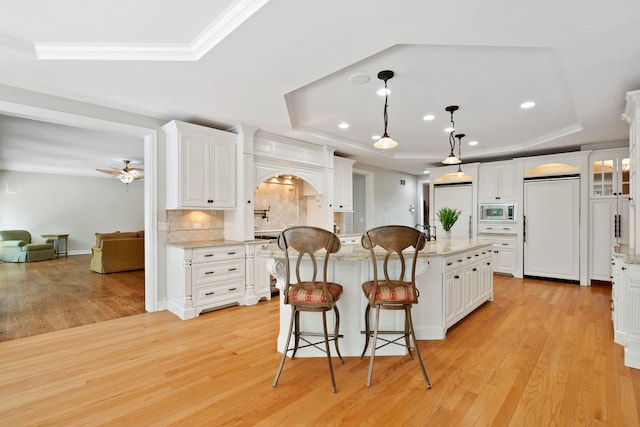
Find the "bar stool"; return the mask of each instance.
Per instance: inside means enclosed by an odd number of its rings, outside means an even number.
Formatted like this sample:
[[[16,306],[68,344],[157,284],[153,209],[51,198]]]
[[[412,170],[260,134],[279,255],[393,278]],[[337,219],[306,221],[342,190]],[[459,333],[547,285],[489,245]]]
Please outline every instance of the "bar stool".
[[[286,229],[278,236],[278,246],[284,251],[286,274],[286,282],[282,296],[285,304],[291,305],[291,314],[289,330],[281,361],[272,387],[276,387],[288,352],[292,351],[291,359],[294,359],[298,349],[312,346],[326,353],[334,393],[337,392],[332,363],[329,342],[334,341],[336,351],[343,365],[344,361],[340,353],[338,344],[339,332],[339,312],[336,304],[343,292],[342,285],[327,281],[327,271],[330,254],[339,251],[341,244],[339,238],[332,232],[316,227],[301,226]],[[324,333],[301,332],[300,327],[300,312],[321,312]],[[328,333],[326,314],[328,310],[333,310],[335,314],[334,333]],[[324,257],[322,277],[318,279],[317,257]],[[302,262],[305,258],[311,262],[311,266],[303,272]],[[296,257],[295,271],[290,268],[289,256]],[[292,335],[295,337],[293,349],[289,347]],[[324,349],[318,346],[324,342]],[[304,341],[304,345],[300,346],[300,340]],[[322,340],[318,341],[321,336]]]
[[[362,246],[370,251],[373,268],[373,280],[364,282],[361,287],[368,301],[365,313],[365,344],[361,358],[363,358],[369,345],[370,336],[373,335],[373,340],[366,387],[370,387],[372,378],[376,350],[390,344],[400,345],[406,347],[411,358],[414,359],[410,339],[413,339],[417,356],[427,386],[430,390],[431,385],[421,357],[413,326],[411,311],[413,304],[418,304],[418,291],[415,285],[417,254],[425,245],[424,234],[415,228],[397,225],[390,225],[373,228],[365,232],[361,240]],[[379,331],[380,310],[404,310],[404,331]],[[405,257],[403,251],[411,247],[414,249],[412,256],[413,260],[409,280],[405,277],[406,267]],[[380,277],[377,259],[375,251],[376,246],[385,250],[383,265],[384,277]],[[389,273],[395,266],[391,264],[391,260],[399,262],[400,273],[397,278],[391,278]],[[374,330],[370,330],[370,311],[372,307],[376,310]],[[379,334],[393,334],[401,336],[394,339],[385,339]],[[385,343],[378,346],[378,339]]]

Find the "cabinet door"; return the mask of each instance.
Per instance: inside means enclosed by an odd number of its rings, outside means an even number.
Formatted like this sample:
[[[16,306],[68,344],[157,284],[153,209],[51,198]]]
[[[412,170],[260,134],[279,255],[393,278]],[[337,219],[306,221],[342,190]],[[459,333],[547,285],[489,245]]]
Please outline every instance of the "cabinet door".
[[[447,328],[453,321],[456,314],[456,297],[459,289],[462,290],[462,282],[458,272],[454,271],[452,272],[444,273],[444,323]]]
[[[333,205],[334,211],[353,211],[353,188],[352,165],[352,161],[339,158],[334,158],[334,203]]]
[[[497,191],[498,185],[498,178],[495,167],[484,167],[481,164],[479,174],[479,197],[480,201],[493,201],[497,200],[499,195]]]
[[[590,279],[597,280],[609,281],[611,276],[611,268],[610,257],[611,249],[615,244],[615,233],[616,199],[595,199],[591,201],[590,254]]]
[[[494,260],[494,268],[496,272],[508,273],[513,274],[516,269],[516,248],[500,246],[500,244],[496,244],[494,251],[495,255]]]
[[[516,170],[515,166],[508,166],[504,165],[497,168],[498,196],[500,200],[516,200],[517,183],[516,182]]]
[[[210,200],[209,187],[209,162],[210,158],[209,139],[204,136],[183,132],[180,137],[181,141],[182,166],[180,169],[181,206],[203,207],[208,206],[207,200]]]
[[[217,141],[213,140],[211,143],[209,184],[211,192],[208,204],[213,207],[218,208],[234,208],[236,205],[236,149],[235,144],[222,141]]]

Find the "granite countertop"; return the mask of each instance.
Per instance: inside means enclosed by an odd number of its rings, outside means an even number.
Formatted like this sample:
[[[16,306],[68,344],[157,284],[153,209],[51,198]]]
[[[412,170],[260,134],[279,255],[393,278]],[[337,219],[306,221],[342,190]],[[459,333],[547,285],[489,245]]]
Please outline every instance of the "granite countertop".
[[[185,248],[189,248],[208,247],[219,246],[240,245],[246,242],[227,240],[202,240],[200,241],[193,241],[179,242],[165,243],[166,246],[178,247]]]
[[[420,252],[419,256],[423,257],[436,256],[446,256],[453,255],[473,249],[485,247],[491,247],[492,243],[480,243],[474,240],[462,239],[454,239],[452,240],[444,240],[427,242],[424,249]],[[343,244],[338,252],[331,255],[331,258],[337,260],[366,260],[370,259],[370,254],[368,250],[364,249],[358,240],[358,244]],[[275,243],[270,243],[259,250],[258,254],[265,257],[278,257],[282,256],[283,252]],[[384,251],[380,249],[375,251],[383,255]],[[412,252],[408,250],[407,253]]]
[[[626,262],[630,264],[640,264],[640,254],[635,254],[634,248],[629,247],[629,245],[618,245],[613,248],[613,255],[620,255],[624,257]]]

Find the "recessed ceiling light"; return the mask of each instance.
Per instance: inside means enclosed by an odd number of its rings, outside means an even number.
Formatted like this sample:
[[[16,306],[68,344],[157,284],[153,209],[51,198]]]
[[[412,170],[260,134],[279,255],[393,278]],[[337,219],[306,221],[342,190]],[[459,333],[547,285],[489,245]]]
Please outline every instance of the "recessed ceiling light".
[[[342,129],[346,129],[349,128],[349,124],[345,122],[343,122],[339,124],[338,127]]]
[[[469,146],[473,146],[478,145],[478,141],[474,140],[473,141],[469,141],[468,144]]]
[[[382,137],[379,135],[374,135],[370,138],[373,140],[378,140]]]
[[[533,107],[536,105],[535,102],[531,101],[529,101],[522,103],[520,106],[520,108],[524,109],[528,109]]]
[[[428,174],[431,172],[428,170],[424,170],[423,172],[424,174]]]
[[[444,132],[449,133],[453,132],[454,130],[455,132],[455,129],[451,127],[448,127],[444,129]]]
[[[434,120],[435,118],[436,117],[432,114],[428,114],[428,115],[423,116],[423,120],[428,121]]]
[[[389,95],[391,92],[391,90],[387,88],[382,88],[377,91],[378,96],[379,95],[382,96]]]
[[[351,76],[348,79],[350,83],[355,84],[365,84],[369,82],[371,78],[367,75],[363,74],[355,74]]]

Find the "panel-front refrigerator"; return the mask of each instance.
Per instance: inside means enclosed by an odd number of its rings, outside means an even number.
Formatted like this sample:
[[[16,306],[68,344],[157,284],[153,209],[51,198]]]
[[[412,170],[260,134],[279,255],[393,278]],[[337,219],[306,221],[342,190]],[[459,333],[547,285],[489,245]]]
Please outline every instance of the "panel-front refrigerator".
[[[524,275],[559,279],[573,281],[580,281],[580,240],[579,179],[576,175],[571,177],[536,179],[524,179]]]

